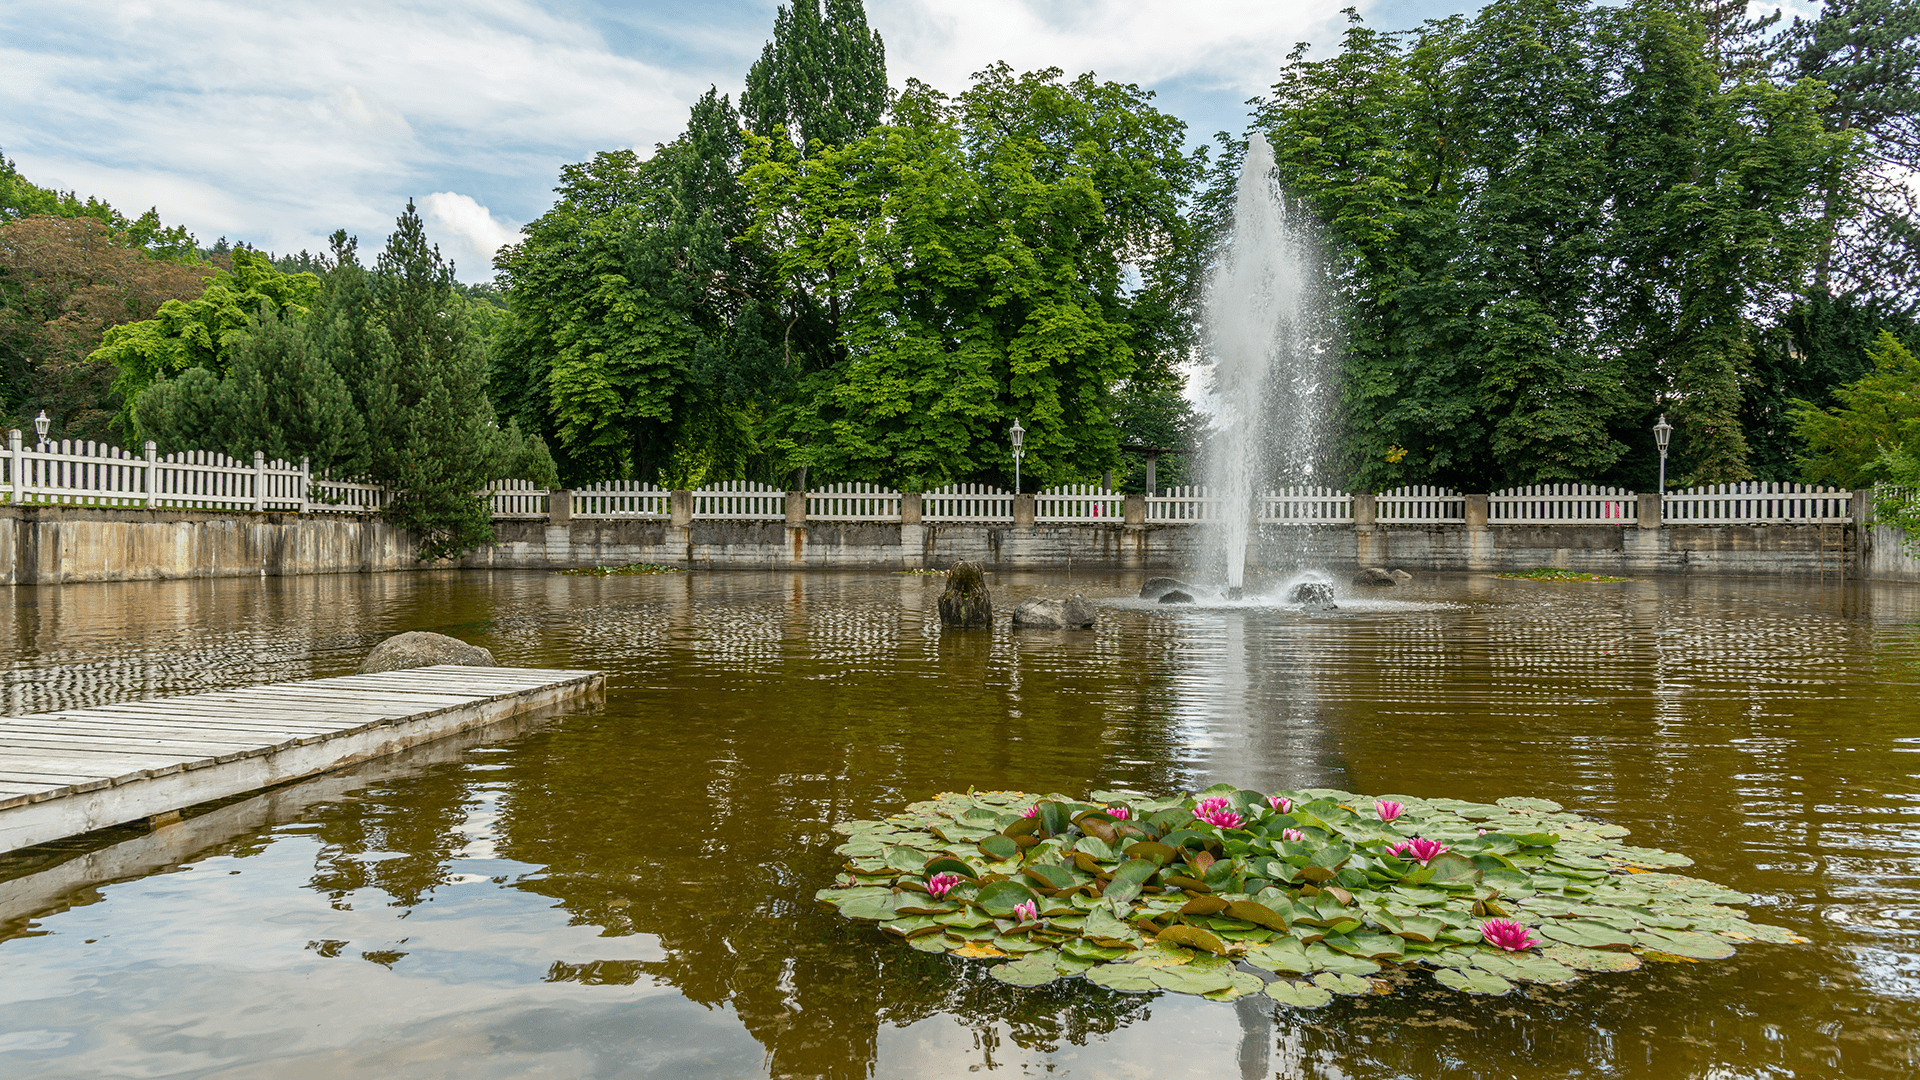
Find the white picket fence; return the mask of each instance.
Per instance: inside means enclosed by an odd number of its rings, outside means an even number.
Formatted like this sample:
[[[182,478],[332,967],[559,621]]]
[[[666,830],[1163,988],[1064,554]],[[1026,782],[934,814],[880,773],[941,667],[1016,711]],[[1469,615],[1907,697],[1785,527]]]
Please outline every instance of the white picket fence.
[[[571,511],[572,517],[592,519],[637,519],[666,518],[670,513],[670,492],[653,484],[627,481],[602,481],[584,488],[573,489]]]
[[[1490,494],[1488,500],[1489,523],[1508,524],[1621,524],[1637,518],[1637,494],[1621,488],[1566,483],[1555,483],[1505,489]]]
[[[1465,497],[1460,493],[1441,486],[1416,485],[1401,487],[1375,495],[1376,521],[1382,524],[1442,524],[1465,523]]]
[[[306,509],[311,478],[306,462],[268,461],[258,452],[250,464],[214,452],[196,451],[160,456],[150,441],[141,457],[109,444],[64,440],[27,446],[20,431],[10,431],[6,455],[0,457],[0,484],[13,504],[44,504],[112,507],[162,507],[265,511]]]
[[[523,480],[503,479],[489,483],[486,489],[492,508],[492,517],[497,520],[542,519],[548,517],[550,490]]]
[[[697,489],[692,492],[692,517],[697,520],[785,520],[785,490],[752,481],[729,481],[710,487]]]
[[[1110,522],[1123,520],[1125,496],[1095,484],[1073,484],[1058,486],[1041,491],[1035,497],[1035,522],[1067,523],[1074,522]]]
[[[1352,523],[1352,495],[1325,486],[1293,486],[1269,491],[1256,498],[1257,520],[1263,523],[1295,524]]]
[[[1853,521],[1852,491],[1834,488],[1778,482],[1743,482],[1687,488],[1667,494],[1662,500],[1662,522],[1702,524],[1795,523],[1845,523]]]
[[[806,515],[809,520],[895,522],[901,520],[901,493],[875,484],[849,482],[830,485],[822,489],[806,493]]]
[[[1224,501],[1211,497],[1205,486],[1182,486],[1162,489],[1163,493],[1149,494],[1145,500],[1145,518],[1150,523],[1196,522],[1218,520],[1218,504]]]
[[[1013,494],[992,485],[972,483],[968,484],[953,484],[923,494],[923,520],[933,522],[1011,522],[1013,515]]]

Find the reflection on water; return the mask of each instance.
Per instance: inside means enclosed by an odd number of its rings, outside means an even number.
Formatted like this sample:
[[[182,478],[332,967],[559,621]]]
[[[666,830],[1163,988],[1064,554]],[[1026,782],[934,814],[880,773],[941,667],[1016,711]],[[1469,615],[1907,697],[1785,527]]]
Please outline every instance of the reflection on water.
[[[1684,579],[1576,586],[1457,576],[1310,614],[1264,604],[1172,608],[1114,600],[1092,633],[942,633],[931,614],[939,582],[905,575],[744,573],[589,579],[537,574],[453,574],[17,588],[0,608],[11,653],[3,700],[19,712],[346,671],[381,637],[406,628],[442,629],[488,645],[504,663],[608,669],[605,706],[248,799],[151,834],[132,830],[0,861],[0,1077],[952,1076],[990,1070],[1105,1077],[1908,1076],[1920,1071],[1920,783],[1920,595],[1896,588]],[[1468,999],[1414,976],[1398,993],[1309,1012],[1117,994],[1077,981],[1028,990],[999,985],[976,966],[906,950],[814,908],[810,895],[835,873],[833,825],[957,787],[1164,792],[1218,781],[1480,799],[1530,793],[1632,828],[1638,841],[1692,854],[1701,875],[1754,894],[1757,918],[1801,927],[1813,946],[1744,948],[1731,960],[1647,968],[1499,999]],[[1037,575],[995,581],[1000,608],[1067,582]],[[1072,588],[1123,598],[1137,579],[1077,576]]]

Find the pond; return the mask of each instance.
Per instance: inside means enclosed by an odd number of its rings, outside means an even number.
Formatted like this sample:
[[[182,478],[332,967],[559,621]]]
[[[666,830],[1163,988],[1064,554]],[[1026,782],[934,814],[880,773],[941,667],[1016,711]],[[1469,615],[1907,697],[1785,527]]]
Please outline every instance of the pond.
[[[441,573],[18,588],[0,597],[0,632],[11,645],[1,704],[11,713],[350,672],[373,642],[404,629],[436,629],[487,645],[504,664],[604,668],[605,703],[299,784],[152,830],[132,828],[0,858],[0,1077],[954,1077],[994,1071],[1074,1077],[1910,1077],[1920,1065],[1920,589],[1851,583],[1677,578],[1582,584],[1434,575],[1312,615],[1265,604],[1187,608],[1131,602],[1143,575],[993,575],[997,606],[1072,589],[1105,599],[1091,632],[944,632],[932,616],[940,578],[902,574],[740,572],[597,578],[531,573]],[[1660,964],[1495,998],[1466,997],[1419,976],[1392,995],[1341,999],[1320,1010],[1112,992],[1074,978],[1029,991],[987,979],[984,966],[914,951],[814,904],[839,869],[832,826],[957,788],[1169,794],[1224,781],[1264,790],[1316,787],[1474,800],[1533,795],[1632,830],[1631,841],[1692,856],[1690,873],[1751,894],[1755,920],[1795,927],[1811,945],[1743,945],[1731,960]]]

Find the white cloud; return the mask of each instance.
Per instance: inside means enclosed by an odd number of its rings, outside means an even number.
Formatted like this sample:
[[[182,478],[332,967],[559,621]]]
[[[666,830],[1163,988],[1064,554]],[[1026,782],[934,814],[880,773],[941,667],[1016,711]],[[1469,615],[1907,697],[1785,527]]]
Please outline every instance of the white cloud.
[[[491,276],[491,259],[499,247],[519,240],[520,227],[496,219],[489,209],[469,196],[453,192],[435,192],[420,200],[417,205],[429,238],[440,247],[443,255],[453,260],[463,280],[478,280]]]

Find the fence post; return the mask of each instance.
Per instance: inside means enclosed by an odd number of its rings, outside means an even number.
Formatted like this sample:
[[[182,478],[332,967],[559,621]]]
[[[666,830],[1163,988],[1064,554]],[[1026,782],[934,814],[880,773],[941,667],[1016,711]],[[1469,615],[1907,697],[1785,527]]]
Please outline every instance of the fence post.
[[[1661,493],[1638,494],[1637,527],[1641,529],[1659,529],[1662,524],[1663,511]]]
[[[145,472],[144,495],[142,506],[150,508],[154,505],[157,471],[157,443],[151,439],[144,442]]]
[[[691,525],[693,511],[692,492],[684,490],[669,491],[669,504],[670,524],[679,528]]]
[[[1123,523],[1128,526],[1143,526],[1146,521],[1146,495],[1126,494],[1123,500]]]
[[[802,526],[807,522],[806,501],[807,493],[803,491],[786,491],[784,499],[784,519],[787,526]]]
[[[548,524],[554,526],[569,525],[571,520],[573,496],[573,489],[552,489],[548,495]]]
[[[254,473],[253,490],[253,511],[258,512],[264,512],[266,502],[266,463],[263,451],[257,450],[253,452]]]
[[[1857,526],[1864,526],[1871,520],[1874,507],[1873,492],[1869,489],[1857,489],[1852,492],[1851,503],[1851,510],[1852,522]]]
[[[1488,525],[1490,513],[1489,494],[1465,494],[1464,499],[1464,519],[1466,527],[1470,529],[1485,529]]]
[[[25,501],[25,462],[22,430],[12,429],[9,433],[9,444],[12,463],[11,488],[10,501],[17,506]]]
[[[311,469],[309,456],[303,455],[300,464],[299,513],[304,514],[310,513]]]
[[[1375,527],[1377,510],[1376,497],[1373,493],[1354,493],[1351,497],[1353,523],[1358,531],[1372,531]]]
[[[924,498],[923,493],[915,492],[901,493],[900,509],[901,523],[909,525],[918,525],[922,523],[924,508]]]
[[[1035,523],[1036,511],[1036,496],[1032,493],[1020,493],[1013,496],[1012,504],[1013,524],[1017,526],[1031,526]]]

